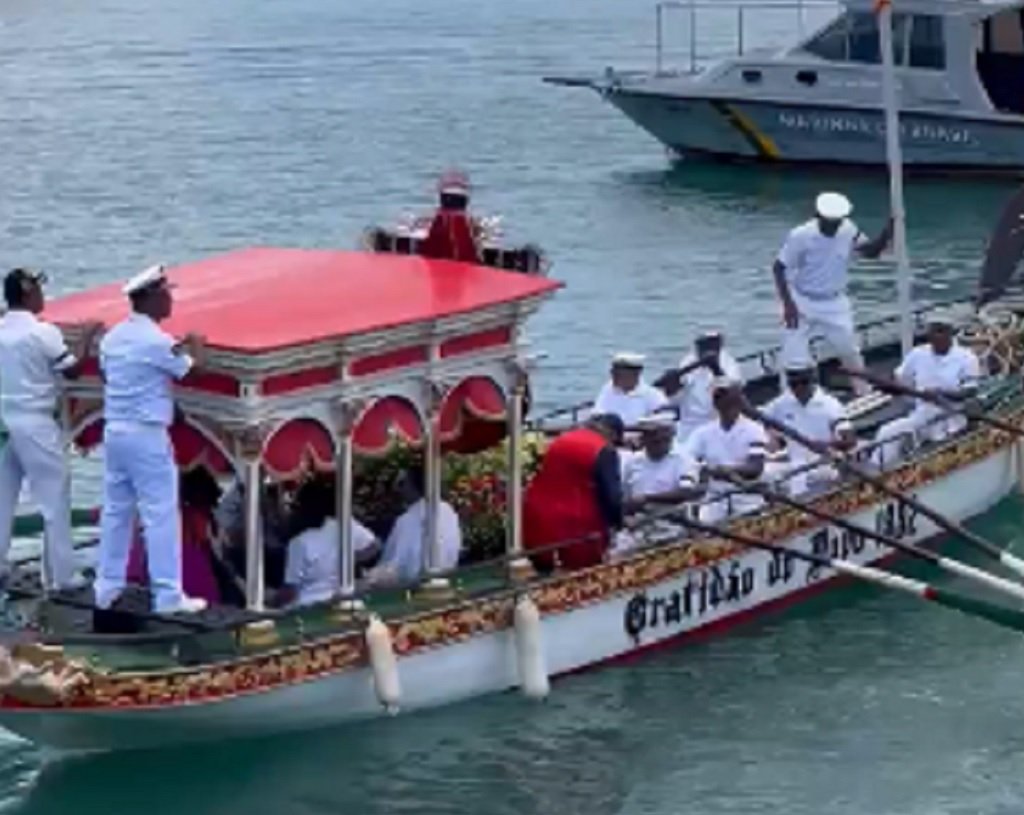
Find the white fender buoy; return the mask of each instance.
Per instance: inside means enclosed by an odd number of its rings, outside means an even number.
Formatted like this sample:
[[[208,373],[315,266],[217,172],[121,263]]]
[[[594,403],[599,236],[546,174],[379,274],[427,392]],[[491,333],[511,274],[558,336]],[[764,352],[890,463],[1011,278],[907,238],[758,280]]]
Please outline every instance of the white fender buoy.
[[[516,647],[521,691],[527,697],[533,699],[545,699],[550,691],[550,683],[544,657],[541,640],[541,623],[539,611],[528,595],[524,594],[516,602],[514,612],[514,624]]]
[[[372,614],[367,626],[365,636],[373,677],[374,686],[377,697],[388,713],[397,713],[401,695],[401,691],[397,663],[389,630],[378,615]]]

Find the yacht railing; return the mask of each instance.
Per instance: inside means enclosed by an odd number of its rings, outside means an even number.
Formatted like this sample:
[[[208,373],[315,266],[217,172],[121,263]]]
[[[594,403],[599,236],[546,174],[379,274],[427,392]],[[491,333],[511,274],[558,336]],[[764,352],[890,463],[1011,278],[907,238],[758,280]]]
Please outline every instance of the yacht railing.
[[[662,0],[655,5],[656,24],[655,41],[655,69],[657,74],[670,73],[665,71],[664,59],[665,51],[665,23],[670,13],[679,13],[688,19],[688,45],[689,73],[698,73],[698,38],[699,30],[698,19],[702,11],[713,11],[719,14],[728,10],[735,15],[735,28],[736,56],[742,56],[747,46],[747,18],[752,12],[767,11],[792,11],[795,15],[797,29],[800,39],[804,34],[807,9],[821,9],[838,10],[841,4],[833,0],[754,0],[750,2],[723,0]]]

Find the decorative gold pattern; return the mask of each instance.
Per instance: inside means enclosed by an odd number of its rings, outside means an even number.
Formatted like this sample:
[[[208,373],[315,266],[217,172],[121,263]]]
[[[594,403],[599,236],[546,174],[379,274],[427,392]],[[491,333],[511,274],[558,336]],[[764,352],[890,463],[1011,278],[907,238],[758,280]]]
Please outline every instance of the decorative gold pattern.
[[[62,704],[69,708],[137,708],[223,700],[237,696],[280,688],[322,678],[365,663],[365,647],[361,633],[348,633],[223,664],[153,673],[95,673]],[[740,552],[743,548],[722,540],[665,546],[616,563],[603,565],[581,572],[556,576],[532,588],[531,595],[543,615],[563,613],[670,579],[691,568],[699,567]],[[514,598],[511,593],[502,596],[467,602],[454,607],[417,614],[390,622],[396,655],[405,656],[430,649],[450,646],[511,626]],[[920,461],[910,463],[886,476],[888,484],[906,492],[978,461],[1013,443],[1014,439],[1004,432],[987,429],[978,431]],[[783,510],[737,521],[733,528],[751,536],[777,540],[804,532],[818,525],[813,519],[797,511]],[[839,515],[848,515],[877,503],[881,496],[870,486],[854,484],[817,502],[822,510]],[[25,703],[5,696],[0,702],[3,707],[27,707]],[[1021,419],[1021,413],[1006,418]]]

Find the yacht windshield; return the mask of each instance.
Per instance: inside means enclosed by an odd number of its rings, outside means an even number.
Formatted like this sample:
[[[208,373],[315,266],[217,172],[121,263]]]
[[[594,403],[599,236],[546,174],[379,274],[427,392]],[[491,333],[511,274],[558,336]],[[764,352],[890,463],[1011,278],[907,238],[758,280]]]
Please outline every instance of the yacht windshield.
[[[879,34],[876,15],[869,12],[846,12],[805,43],[804,50],[828,61],[871,64],[880,64]],[[945,44],[942,18],[937,15],[893,13],[893,55],[895,64],[914,68],[941,69],[945,67]]]

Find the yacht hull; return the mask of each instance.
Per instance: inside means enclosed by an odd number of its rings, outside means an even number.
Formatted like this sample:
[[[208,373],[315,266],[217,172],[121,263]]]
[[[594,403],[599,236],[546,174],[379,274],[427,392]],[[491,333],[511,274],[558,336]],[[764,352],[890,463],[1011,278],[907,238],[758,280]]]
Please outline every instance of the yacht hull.
[[[885,165],[884,120],[880,110],[844,107],[827,107],[768,101],[688,97],[612,89],[604,93],[606,99],[647,132],[679,155],[778,163]],[[939,169],[1024,174],[1024,120],[952,117],[935,114],[905,113],[901,115],[903,162],[909,169]]]

